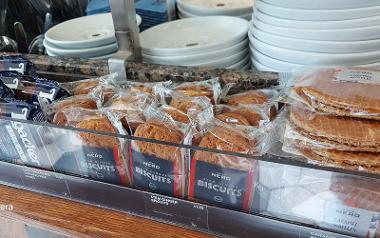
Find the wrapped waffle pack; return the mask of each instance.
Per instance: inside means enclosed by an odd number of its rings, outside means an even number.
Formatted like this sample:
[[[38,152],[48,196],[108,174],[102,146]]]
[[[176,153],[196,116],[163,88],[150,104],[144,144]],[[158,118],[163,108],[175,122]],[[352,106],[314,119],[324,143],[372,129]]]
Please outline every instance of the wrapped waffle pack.
[[[380,71],[356,68],[337,68],[333,69],[322,69],[315,72],[298,77],[291,95],[296,102],[291,105],[284,137],[284,150],[305,156],[311,162],[329,166],[334,166],[347,169],[376,173],[380,173],[380,123],[376,110],[376,106],[380,101],[377,94],[380,87]]]

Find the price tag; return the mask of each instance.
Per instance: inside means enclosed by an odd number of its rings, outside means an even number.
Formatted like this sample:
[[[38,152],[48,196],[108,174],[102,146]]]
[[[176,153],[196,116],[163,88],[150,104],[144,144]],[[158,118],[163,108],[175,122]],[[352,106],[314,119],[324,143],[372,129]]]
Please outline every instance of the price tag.
[[[179,199],[164,196],[160,195],[147,193],[145,196],[146,215],[154,218],[189,226],[199,229],[208,229],[207,216],[207,206],[193,203]]]
[[[380,218],[380,214],[378,213],[362,209],[345,206],[340,204],[332,203],[327,203],[325,211],[324,221],[321,226],[346,234],[358,237],[374,238],[378,225]]]

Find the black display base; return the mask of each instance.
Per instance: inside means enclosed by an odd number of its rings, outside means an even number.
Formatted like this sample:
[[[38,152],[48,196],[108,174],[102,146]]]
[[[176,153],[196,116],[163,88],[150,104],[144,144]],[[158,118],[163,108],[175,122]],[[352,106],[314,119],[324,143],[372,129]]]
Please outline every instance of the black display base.
[[[134,215],[199,231],[210,233],[221,236],[240,237],[249,238],[254,237],[279,238],[277,237],[290,238],[298,237],[301,238],[344,238],[352,237],[296,223],[291,223],[266,217],[239,212],[164,196],[100,182],[53,172],[13,164],[5,162],[0,162],[0,184],[67,199],[74,201],[124,212]]]

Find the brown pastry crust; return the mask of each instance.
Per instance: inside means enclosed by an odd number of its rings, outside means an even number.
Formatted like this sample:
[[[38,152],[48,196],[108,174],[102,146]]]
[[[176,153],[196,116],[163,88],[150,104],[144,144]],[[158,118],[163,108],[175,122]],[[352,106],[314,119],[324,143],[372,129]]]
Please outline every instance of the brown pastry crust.
[[[75,96],[70,98],[56,103],[55,108],[56,113],[55,114],[53,119],[53,123],[57,125],[66,126],[67,124],[67,119],[65,113],[62,111],[68,108],[76,108],[93,109],[97,109],[97,105],[96,101],[90,98],[85,98],[75,97]]]
[[[139,137],[158,140],[160,141],[169,142],[177,144],[181,144],[183,140],[184,136],[182,132],[173,128],[169,128],[166,126],[161,124],[145,123],[137,127],[134,136]],[[138,141],[134,141],[133,148],[143,154],[154,156],[163,159],[173,161],[179,161],[181,158],[181,150],[177,147],[152,143],[148,142]]]
[[[261,120],[263,120],[262,116],[256,110],[249,108],[247,108],[243,107],[233,111],[236,113],[240,114],[246,118],[251,126],[259,126]]]
[[[380,113],[380,85],[374,84],[346,82],[334,80],[336,76],[342,69],[329,69],[317,72],[298,79],[295,88],[294,92],[303,98],[317,109],[324,112],[335,113],[339,115],[358,117],[365,118],[380,119],[379,115]],[[371,69],[371,71],[377,71],[372,69]]]
[[[242,115],[238,113],[232,112],[224,112],[226,113],[219,114],[215,116],[218,119],[225,123],[229,124],[246,126],[250,126],[250,124],[248,120]]]
[[[335,166],[341,168],[353,170],[363,170],[367,172],[380,173],[380,153],[353,152],[340,151],[332,150],[320,150],[322,149],[314,150],[306,148],[298,148],[301,154],[302,154],[307,158],[311,160],[317,161],[323,165]]]
[[[168,114],[176,121],[187,124],[188,123],[190,122],[188,115],[180,110],[176,108],[169,106],[165,106],[164,105],[163,110]]]
[[[202,147],[224,151],[234,152],[238,153],[247,154],[251,153],[256,146],[256,141],[253,141],[242,135],[243,134],[229,128],[217,126],[210,130],[201,140],[198,147]],[[252,161],[246,158],[203,151],[197,150],[194,155],[194,159],[200,160],[209,163],[228,168],[231,168],[245,171],[249,171],[252,165]]]
[[[99,116],[94,118],[86,119],[78,123],[75,127],[79,129],[83,129],[95,131],[100,131],[104,132],[117,133],[116,129],[113,126],[107,117],[103,117]],[[101,136],[96,134],[90,133],[80,133],[80,135],[84,144],[90,146],[90,147],[109,148],[113,148],[117,145],[119,144],[117,138],[109,136]]]
[[[143,93],[152,94],[153,92],[153,91],[152,87],[143,85],[135,85],[131,87],[130,90],[135,93]]]
[[[364,120],[346,117],[341,117],[330,115],[325,115],[313,112],[301,106],[293,106],[291,110],[290,120],[296,127],[297,131],[307,137],[312,137],[313,140],[324,142],[329,141],[339,144],[342,144],[351,147],[360,148],[364,150],[372,151],[377,148],[380,148],[380,122],[371,120]]]
[[[99,81],[95,80],[91,81],[81,83],[78,85],[73,89],[73,94],[76,95],[81,95],[90,93],[95,87],[99,85]]]
[[[170,101],[170,106],[175,108],[185,113],[187,113],[191,108],[199,110],[201,110],[201,107],[189,99],[176,97],[177,98],[172,98],[171,103]]]
[[[186,86],[180,86],[175,89],[175,91],[190,97],[197,97],[204,96],[210,99],[210,100],[214,105],[215,103],[213,90],[209,87],[204,85],[188,85]]]
[[[226,104],[231,106],[244,105],[261,105],[267,103],[269,100],[268,96],[262,92],[253,90],[252,90],[245,92],[228,96],[225,100],[224,100]]]

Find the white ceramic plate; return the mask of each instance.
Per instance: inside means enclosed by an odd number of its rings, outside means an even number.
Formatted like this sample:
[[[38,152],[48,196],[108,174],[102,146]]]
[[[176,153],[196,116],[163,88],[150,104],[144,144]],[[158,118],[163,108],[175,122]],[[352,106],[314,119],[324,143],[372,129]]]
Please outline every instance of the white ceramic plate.
[[[372,6],[379,6],[380,2],[377,0],[305,0],[264,0],[264,2],[275,5],[285,7],[291,8],[308,9],[337,9],[356,8],[360,8]]]
[[[249,70],[251,67],[251,62],[248,62],[246,65],[241,68],[241,70]]]
[[[114,52],[110,54],[97,57],[92,57],[88,59],[107,59],[112,57],[116,52]],[[52,53],[48,50],[46,50],[47,54],[50,56],[59,56]]]
[[[277,70],[264,65],[258,62],[253,59],[251,59],[252,61],[252,68],[253,70],[264,71],[280,72],[282,71],[278,70]]]
[[[252,51],[252,59],[253,59],[264,65],[268,66],[275,69],[287,72],[291,71],[295,69],[303,68],[307,67],[305,65],[297,64],[292,63],[278,60],[265,55],[256,50]]]
[[[354,53],[376,51],[380,51],[380,39],[364,41],[319,41],[313,40],[299,39],[281,36],[263,31],[253,26],[251,29],[251,33],[259,40],[265,43],[276,46],[284,48],[297,50],[311,52],[339,53]]]
[[[182,19],[162,24],[149,29],[140,34],[140,40],[142,48],[142,52],[145,54],[161,56],[171,56],[189,54],[193,54],[222,49],[236,44],[246,38],[249,26],[248,21],[240,18],[224,16],[211,16],[209,17],[201,17]]]
[[[114,34],[114,28],[111,13],[107,13],[105,14],[100,14],[88,16],[77,18],[64,22],[53,27],[47,31],[45,35],[45,39],[50,43],[58,46],[62,48],[77,49],[96,47],[98,46],[110,44],[116,41]],[[141,22],[141,17],[137,15],[138,26]]]
[[[227,69],[240,69],[247,65],[250,61],[250,58],[248,54],[244,59],[232,65],[227,67]]]
[[[240,52],[248,49],[248,38],[239,43],[230,47],[224,49],[213,51],[206,51],[202,53],[189,55],[171,56],[155,56],[143,54],[144,61],[148,62],[160,64],[183,64],[200,63],[209,61],[215,59],[223,58]]]
[[[265,23],[281,27],[297,28],[306,29],[334,29],[355,28],[366,27],[380,25],[380,15],[372,17],[355,19],[348,20],[334,21],[305,21],[293,20],[275,17],[266,14],[258,10],[253,13],[259,20]]]
[[[182,9],[182,8],[178,6],[178,14],[181,19],[184,18],[199,17],[202,15],[195,15]],[[221,15],[230,16],[239,17],[247,20],[250,21],[252,17],[252,8],[251,11],[245,14],[239,15],[230,14],[232,15],[224,14]],[[212,14],[207,15],[209,16],[213,16]],[[213,15],[215,16],[217,15]]]
[[[58,48],[57,46],[53,45],[45,40],[44,41],[43,43],[45,47],[51,53],[55,55],[64,56],[79,57],[86,58],[97,57],[109,54],[116,51],[118,47],[116,43],[114,43],[107,45],[92,48],[76,49],[66,49]]]
[[[235,64],[243,59],[248,55],[249,55],[249,51],[247,50],[235,54],[224,58],[217,59],[212,61],[199,63],[193,64],[187,64],[183,66],[206,67],[225,68],[231,65]]]
[[[250,35],[250,40],[251,44],[250,46],[252,51],[257,50],[264,54],[268,56],[279,60],[297,64],[314,65],[326,66],[331,65],[341,65],[350,66],[362,64],[369,64],[374,63],[379,61],[380,57],[380,51],[361,53],[354,53],[340,54],[326,53],[306,52],[287,49],[282,48],[267,44],[257,39]]]
[[[323,21],[334,20],[344,20],[362,18],[374,16],[378,16],[380,11],[380,6],[367,7],[363,8],[340,9],[328,10],[319,10],[297,9],[291,8],[281,7],[266,3],[261,0],[256,0],[256,8],[264,13],[265,13],[274,17],[297,20]]]
[[[362,41],[367,40],[380,39],[380,25],[362,28],[331,29],[304,29],[288,28],[276,26],[271,25],[263,22],[255,18],[253,20],[254,24],[258,29],[277,35],[294,38],[301,39],[305,39],[327,41]]]
[[[190,13],[197,15],[201,15],[205,16],[210,15],[239,15],[248,13],[252,9],[254,4],[254,0],[238,0],[240,1],[232,0],[177,0],[177,6],[181,7],[184,10]]]

